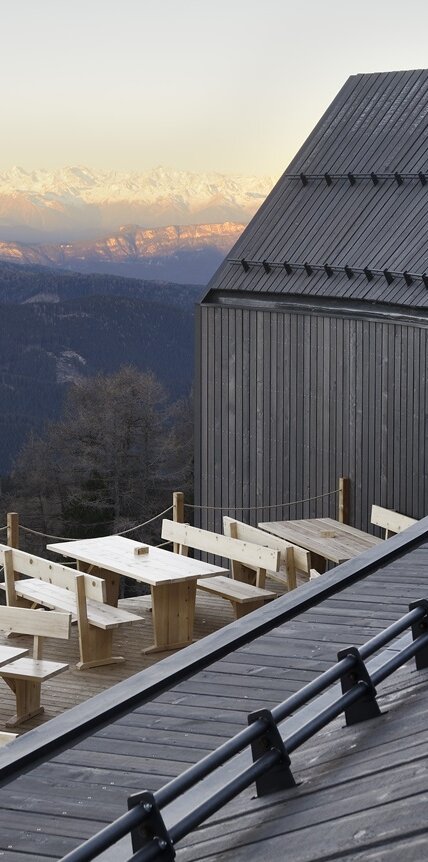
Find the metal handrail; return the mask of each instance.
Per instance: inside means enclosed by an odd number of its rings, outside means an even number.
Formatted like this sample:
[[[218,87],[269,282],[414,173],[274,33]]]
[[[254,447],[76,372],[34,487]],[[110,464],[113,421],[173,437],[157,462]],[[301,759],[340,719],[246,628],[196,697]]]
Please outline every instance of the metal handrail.
[[[150,862],[154,860],[175,859],[174,845],[247,787],[255,781],[259,795],[269,792],[263,782],[267,775],[271,785],[270,792],[293,785],[289,755],[316,733],[344,711],[348,725],[380,714],[374,686],[382,681],[411,658],[416,657],[417,668],[428,667],[428,600],[421,600],[412,604],[408,613],[357,649],[352,647],[339,653],[337,663],[272,710],[261,710],[249,716],[250,725],[154,793],[133,794],[129,799],[130,810],[63,858],[62,862],[90,862],[128,833],[132,833],[135,853],[128,862]],[[160,811],[247,747],[251,745],[254,762],[190,812],[167,831]],[[340,679],[343,694],[285,739],[281,738],[277,725]],[[414,640],[370,675],[363,662],[410,627]]]

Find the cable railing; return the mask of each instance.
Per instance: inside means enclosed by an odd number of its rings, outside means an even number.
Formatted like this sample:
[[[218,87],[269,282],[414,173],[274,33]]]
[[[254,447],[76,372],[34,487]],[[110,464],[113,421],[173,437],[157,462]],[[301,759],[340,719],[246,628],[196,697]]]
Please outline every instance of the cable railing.
[[[248,726],[197,763],[154,793],[144,791],[130,796],[126,813],[63,858],[62,862],[90,862],[126,835],[131,834],[133,854],[127,862],[168,862],[175,859],[175,845],[254,782],[259,797],[294,787],[296,783],[291,770],[291,754],[326,725],[343,713],[348,726],[382,715],[376,697],[376,686],[409,660],[415,657],[417,670],[428,668],[428,600],[422,599],[409,605],[409,612],[360,647],[349,647],[339,651],[337,663],[273,709],[261,709],[248,715]],[[251,748],[253,762],[168,828],[161,811],[248,747]],[[304,706],[311,700],[340,680],[342,694],[283,740],[278,724]],[[370,673],[365,661],[409,628],[414,639]]]
[[[348,506],[348,478],[340,477],[338,487],[329,491],[295,500],[276,503],[267,503],[256,505],[219,505],[186,503],[183,492],[173,492],[173,503],[160,512],[138,524],[121,531],[109,535],[126,536],[147,526],[171,512],[174,520],[183,522],[185,509],[204,512],[214,512],[222,514],[245,512],[264,512],[275,510],[287,510],[296,506],[311,503],[331,497],[338,498],[338,517],[340,521],[346,521]],[[21,531],[26,534],[55,541],[75,541],[77,537],[64,536],[48,533],[20,523],[17,513],[9,513],[7,526],[0,527],[0,533],[6,531],[14,536],[13,542],[6,542],[16,547],[17,538]],[[109,522],[95,522],[91,524],[84,524],[85,528],[95,526],[100,527]]]
[[[173,507],[172,505],[149,519],[139,524],[120,532],[111,535],[124,536],[144,527],[172,511]],[[24,525],[20,524],[18,529],[30,534],[42,537],[62,541],[73,541],[76,539],[70,537],[58,536],[37,531]]]
[[[340,487],[336,489],[317,495],[296,500],[289,502],[282,502],[268,505],[248,506],[244,505],[230,506],[216,506],[193,504],[184,503],[185,508],[196,510],[209,511],[214,511],[222,513],[226,512],[247,511],[261,511],[286,508],[295,506],[309,502],[314,502],[320,499],[340,494]]]

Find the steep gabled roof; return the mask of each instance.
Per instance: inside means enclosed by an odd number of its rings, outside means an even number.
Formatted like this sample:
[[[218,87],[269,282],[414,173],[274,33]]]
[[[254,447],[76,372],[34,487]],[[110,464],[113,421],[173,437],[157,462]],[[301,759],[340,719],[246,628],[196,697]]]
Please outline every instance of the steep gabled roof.
[[[428,70],[367,74],[350,77],[236,244],[208,286],[209,290],[262,292],[348,299],[424,308],[428,306],[428,277],[422,278],[428,268]]]

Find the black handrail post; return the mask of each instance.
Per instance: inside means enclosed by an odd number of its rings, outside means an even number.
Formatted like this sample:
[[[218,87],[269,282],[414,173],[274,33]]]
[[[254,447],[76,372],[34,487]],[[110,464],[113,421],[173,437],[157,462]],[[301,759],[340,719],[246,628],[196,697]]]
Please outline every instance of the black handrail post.
[[[276,763],[265,773],[257,778],[255,782],[258,798],[292,787],[296,785],[290,766],[291,761],[275,721],[270,710],[266,709],[261,709],[248,714],[248,725],[252,724],[260,719],[265,723],[265,732],[251,743],[253,762],[257,761],[270,750],[280,751],[281,759]]]
[[[361,657],[359,650],[355,647],[348,647],[338,652],[338,661],[351,656],[354,660],[354,665],[352,669],[344,674],[341,678],[342,693],[344,694],[353,688],[359,683],[363,683],[366,688],[366,692],[364,696],[346,708],[344,712],[347,726],[349,726],[381,715],[381,711],[376,699],[376,691],[373,684],[365,664]]]
[[[414,641],[428,630],[428,600],[424,599],[421,599],[409,604],[409,611],[410,611],[416,608],[423,608],[425,611],[425,615],[418,621],[412,625],[412,636]],[[428,646],[415,653],[415,661],[416,669],[420,670],[428,668]]]
[[[141,823],[136,827],[131,831],[133,852],[135,853],[155,841],[159,850],[160,858],[166,862],[174,862],[176,855],[171,839],[162,816],[154,794],[147,791],[132,794],[128,799],[128,810],[140,805],[142,809],[142,816]]]

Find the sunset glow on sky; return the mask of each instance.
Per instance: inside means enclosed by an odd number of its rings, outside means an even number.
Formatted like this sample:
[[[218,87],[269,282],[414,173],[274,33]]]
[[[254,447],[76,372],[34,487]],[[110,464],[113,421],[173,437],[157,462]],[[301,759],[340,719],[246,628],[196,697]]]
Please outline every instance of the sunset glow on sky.
[[[142,171],[161,164],[183,170],[279,175],[348,76],[358,72],[427,67],[428,61],[426,42],[428,7],[424,0],[361,0],[357,5],[341,0],[215,0],[73,0],[73,4],[64,0],[0,0],[2,19],[2,49],[0,54],[2,143],[0,151],[0,171],[21,164],[25,169],[57,167],[68,164],[85,164],[100,168]]]

